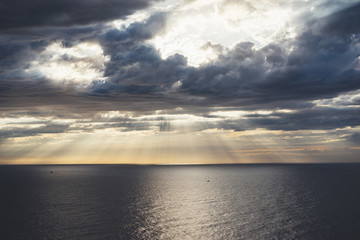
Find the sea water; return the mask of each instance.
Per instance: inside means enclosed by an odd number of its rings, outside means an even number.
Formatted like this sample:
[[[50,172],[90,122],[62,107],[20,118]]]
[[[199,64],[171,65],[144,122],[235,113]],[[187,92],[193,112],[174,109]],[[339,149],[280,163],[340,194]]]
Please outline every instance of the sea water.
[[[147,166],[111,165],[0,166],[0,239],[8,240],[73,239],[101,239],[234,239],[360,239],[360,164],[305,164],[285,165],[222,165],[200,166]]]

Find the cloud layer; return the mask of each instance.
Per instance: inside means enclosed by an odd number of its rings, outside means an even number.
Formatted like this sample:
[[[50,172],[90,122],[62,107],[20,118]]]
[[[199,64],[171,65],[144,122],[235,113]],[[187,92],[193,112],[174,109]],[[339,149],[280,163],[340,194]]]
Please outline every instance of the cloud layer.
[[[339,138],[354,145],[358,144],[360,71],[360,5],[340,1],[326,5],[337,6],[336,11],[324,16],[311,13],[312,18],[300,19],[311,15],[304,11],[292,20],[298,30],[291,36],[281,31],[274,35],[271,41],[261,46],[249,41],[241,41],[231,47],[225,47],[218,43],[209,42],[202,47],[212,49],[218,55],[211,60],[198,66],[189,66],[187,56],[177,53],[164,58],[150,40],[169,31],[168,22],[176,8],[158,8],[162,11],[154,10],[154,2],[140,1],[65,1],[51,3],[42,1],[9,1],[3,3],[0,12],[0,106],[3,118],[44,117],[49,119],[69,119],[65,125],[49,120],[38,126],[33,122],[13,127],[5,123],[0,130],[2,142],[17,138],[72,132],[92,132],[103,129],[117,129],[122,132],[135,131],[152,131],[167,132],[176,131],[173,123],[188,115],[199,119],[194,124],[198,132],[214,129],[237,132],[264,129],[271,131],[289,131],[352,129],[341,133]],[[131,112],[131,117],[100,119],[99,114],[118,112]],[[148,11],[145,20],[131,20],[131,16],[139,10]],[[218,111],[233,112],[235,117],[223,117]],[[247,12],[256,11],[256,7],[244,2]],[[119,27],[111,21],[117,19],[128,21]],[[228,0],[222,7],[233,4]],[[243,111],[239,116],[236,111]]]
[[[126,17],[135,11],[143,9],[149,6],[153,1],[136,0],[132,1],[116,0],[110,0],[106,1],[96,0],[89,1],[85,0],[79,0],[73,1],[69,0],[59,1],[52,1],[36,0],[32,1],[20,0],[6,0],[2,2],[0,10],[0,31],[8,30],[40,27],[47,26],[66,26],[83,25],[102,22]]]

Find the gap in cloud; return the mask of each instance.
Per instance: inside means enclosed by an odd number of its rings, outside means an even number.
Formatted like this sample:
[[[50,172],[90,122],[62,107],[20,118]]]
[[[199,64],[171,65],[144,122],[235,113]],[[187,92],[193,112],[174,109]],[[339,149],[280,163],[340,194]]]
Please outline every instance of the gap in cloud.
[[[214,60],[227,49],[233,48],[237,43],[246,41],[253,42],[256,48],[262,47],[269,43],[273,37],[280,33],[289,32],[288,36],[295,36],[294,29],[287,24],[293,17],[290,8],[281,6],[271,8],[261,7],[255,4],[245,3],[241,1],[187,1],[187,4],[180,4],[174,7],[168,15],[166,30],[148,42],[152,44],[156,47],[164,59],[174,54],[178,53],[187,57],[188,65],[197,67]]]
[[[154,5],[147,13],[148,15],[152,12],[157,11],[162,11],[167,12],[167,21],[165,30],[147,42],[151,44],[158,50],[162,58],[165,59],[177,53],[182,55],[187,58],[188,65],[198,67],[203,64],[216,60],[219,55],[228,51],[232,51],[235,45],[241,42],[250,42],[254,43],[255,50],[272,43],[296,38],[302,30],[302,25],[311,20],[321,18],[357,2],[353,0],[328,2],[324,0],[320,1],[282,1],[258,0],[254,1],[218,0],[203,1],[197,0],[176,2],[169,0]],[[129,19],[144,19],[145,14],[130,17]]]
[[[29,67],[25,72],[33,76],[44,77],[58,84],[65,83],[74,83],[80,88],[89,86],[94,80],[105,80],[103,74],[106,62],[109,61],[109,57],[105,55],[101,47],[98,43],[90,42],[81,42],[70,46],[66,46],[59,41],[51,44],[44,49],[34,60],[30,62]]]

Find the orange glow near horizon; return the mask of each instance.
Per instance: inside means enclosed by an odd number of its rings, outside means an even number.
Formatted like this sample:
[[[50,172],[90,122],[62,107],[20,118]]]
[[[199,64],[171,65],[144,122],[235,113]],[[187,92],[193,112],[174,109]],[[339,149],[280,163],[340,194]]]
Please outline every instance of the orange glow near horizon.
[[[238,132],[231,130],[218,129],[200,130],[194,130],[192,124],[184,124],[183,128],[167,132],[160,132],[151,130],[147,131],[120,132],[113,129],[100,130],[90,133],[81,133],[45,134],[37,136],[17,138],[2,144],[4,149],[0,160],[0,164],[137,164],[141,165],[156,164],[162,165],[191,164],[221,164],[244,163],[285,163],[316,162],[336,162],[337,157],[353,154],[360,149],[345,145],[339,140],[340,144],[336,142],[324,143],[319,142],[311,145],[306,144],[293,146],[285,143],[286,139],[293,138],[297,139],[300,132],[295,132],[272,131],[261,129]],[[307,131],[302,131],[302,135],[311,134]],[[318,135],[312,137],[317,141]],[[15,155],[20,152],[24,154]]]
[[[350,130],[359,131],[359,128],[345,128],[332,131],[298,130],[294,131],[272,130],[256,127],[243,111],[219,111],[215,110],[211,118],[187,114],[168,114],[160,111],[154,114],[138,116],[128,112],[123,113],[114,111],[100,113],[91,119],[64,119],[38,118],[25,117],[20,119],[2,118],[2,129],[11,129],[15,132],[20,130],[31,134],[11,137],[0,143],[0,164],[167,164],[220,164],[243,163],[288,163],[311,162],[335,162],[342,156],[347,156],[348,161],[355,161],[359,149],[344,140],[347,135],[343,132]],[[255,112],[252,114],[273,114],[272,110],[265,112]],[[32,131],[39,131],[44,133],[32,134]],[[233,129],[245,129],[237,131]]]

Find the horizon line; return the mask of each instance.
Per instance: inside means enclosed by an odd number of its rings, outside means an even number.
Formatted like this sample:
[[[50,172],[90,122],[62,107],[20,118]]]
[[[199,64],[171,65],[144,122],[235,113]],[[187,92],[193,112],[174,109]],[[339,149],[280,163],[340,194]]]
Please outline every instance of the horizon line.
[[[59,163],[45,164],[47,163],[39,164],[8,164],[0,163],[0,166],[73,166],[96,165],[101,165],[134,166],[219,166],[242,165],[333,165],[356,164],[360,164],[360,162],[298,162],[294,163],[288,162],[284,163],[278,162],[276,163],[208,163],[210,164],[202,163],[189,163],[159,164],[151,164],[129,163],[80,163],[68,164],[70,163],[63,164]]]

